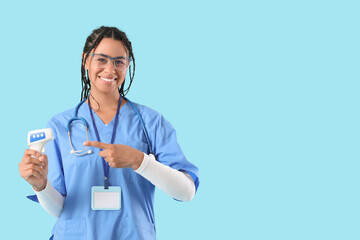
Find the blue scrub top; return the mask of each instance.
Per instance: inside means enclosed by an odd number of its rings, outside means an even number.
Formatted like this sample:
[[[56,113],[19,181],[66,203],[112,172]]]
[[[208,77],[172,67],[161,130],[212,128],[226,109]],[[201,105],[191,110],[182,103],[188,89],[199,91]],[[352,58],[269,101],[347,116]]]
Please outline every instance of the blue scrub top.
[[[102,161],[99,155],[100,148],[90,148],[94,152],[90,155],[78,156],[70,153],[71,149],[67,131],[67,123],[74,115],[74,108],[54,116],[48,123],[48,127],[52,128],[54,135],[54,140],[46,144],[46,153],[48,157],[49,165],[48,178],[55,189],[65,196],[65,200],[62,212],[53,229],[54,239],[80,240],[85,239],[89,240],[104,239],[156,239],[155,220],[153,207],[154,197],[154,185],[130,168],[109,168],[109,180],[110,186],[120,186],[122,191],[121,209],[116,211],[95,211],[91,209],[91,187],[104,185],[104,177]],[[189,173],[195,181],[196,190],[199,184],[198,173],[198,168],[187,161],[177,141],[175,130],[163,116],[155,111],[145,106],[134,103],[141,115],[146,127],[156,160],[172,168]],[[115,144],[122,144],[130,146],[148,154],[148,145],[138,117],[130,104],[126,103],[121,107],[118,125],[116,131]],[[71,125],[71,140],[76,151],[84,148],[83,143],[86,139],[86,130],[84,125],[77,121]],[[101,141],[105,143],[110,143],[113,129],[114,119],[106,126],[93,110],[94,119],[100,135]],[[79,108],[78,116],[85,118],[89,124],[89,141],[97,141],[87,103],[83,103]]]

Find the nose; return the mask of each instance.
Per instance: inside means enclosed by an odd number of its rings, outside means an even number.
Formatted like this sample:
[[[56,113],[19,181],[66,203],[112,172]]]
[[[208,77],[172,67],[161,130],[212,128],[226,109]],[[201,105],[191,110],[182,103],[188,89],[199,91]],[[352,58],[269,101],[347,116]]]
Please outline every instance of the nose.
[[[114,60],[115,61],[114,59],[110,59],[110,61],[108,65],[106,66],[104,70],[107,72],[110,72],[115,73],[115,64]]]

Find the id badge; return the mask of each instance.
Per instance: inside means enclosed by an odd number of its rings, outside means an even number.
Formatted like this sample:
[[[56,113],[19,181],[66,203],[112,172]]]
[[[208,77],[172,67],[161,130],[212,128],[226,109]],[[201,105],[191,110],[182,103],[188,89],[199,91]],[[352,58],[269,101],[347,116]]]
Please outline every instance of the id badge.
[[[92,187],[91,198],[91,206],[92,210],[120,210],[121,206],[121,188],[118,186],[111,186],[107,189],[104,188],[104,186],[94,186]]]

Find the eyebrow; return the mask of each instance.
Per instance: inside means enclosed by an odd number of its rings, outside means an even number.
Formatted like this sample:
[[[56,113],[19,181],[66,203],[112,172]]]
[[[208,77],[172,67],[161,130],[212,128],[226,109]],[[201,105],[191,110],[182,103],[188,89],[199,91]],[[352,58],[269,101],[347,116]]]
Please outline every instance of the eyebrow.
[[[117,59],[127,59],[127,57],[119,56],[113,58]],[[107,55],[102,53],[93,53],[96,54],[106,57],[111,57]]]

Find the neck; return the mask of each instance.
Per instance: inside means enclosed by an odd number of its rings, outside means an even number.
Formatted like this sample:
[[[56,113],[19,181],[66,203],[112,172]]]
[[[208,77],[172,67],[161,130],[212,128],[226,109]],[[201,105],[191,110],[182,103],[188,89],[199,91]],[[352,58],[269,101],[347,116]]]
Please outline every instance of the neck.
[[[90,105],[91,107],[94,111],[99,110],[99,108],[98,104],[100,105],[100,111],[104,111],[116,109],[118,105],[120,97],[119,91],[113,94],[103,94],[95,92],[90,92],[91,96],[89,94],[90,101]]]

